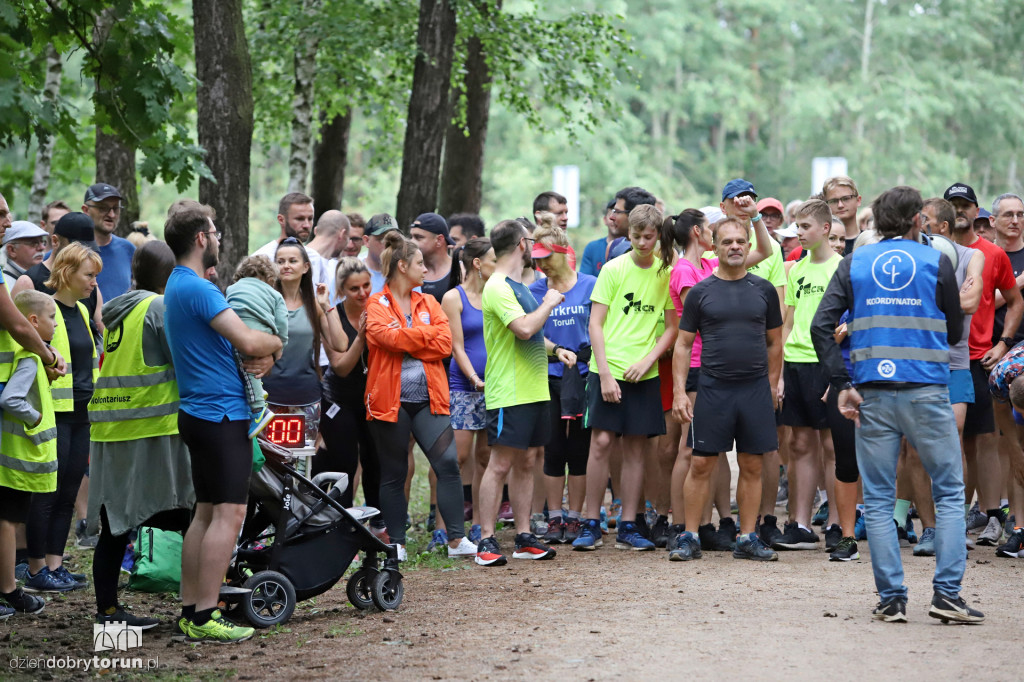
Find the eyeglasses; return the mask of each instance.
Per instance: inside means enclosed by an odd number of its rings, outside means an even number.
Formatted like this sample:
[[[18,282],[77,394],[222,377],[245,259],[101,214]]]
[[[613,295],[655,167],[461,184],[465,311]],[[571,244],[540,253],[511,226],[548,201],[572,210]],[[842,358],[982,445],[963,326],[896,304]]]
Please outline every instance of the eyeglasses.
[[[1014,218],[1018,219],[1020,221],[1024,221],[1024,212],[1016,212],[1008,211],[998,215],[997,218],[1011,220]]]
[[[214,230],[210,231],[205,231],[201,233],[208,236],[208,238],[213,237],[211,238],[216,238],[218,242],[222,240],[222,232]]]
[[[609,211],[613,214],[627,214],[630,212],[629,211],[621,209],[614,208]]]
[[[830,206],[836,206],[841,203],[845,204],[853,201],[857,198],[857,194],[850,194],[848,195],[834,198],[826,200],[826,203]]]
[[[108,206],[93,204],[86,204],[91,208],[97,210],[101,215],[114,214],[120,213],[123,208],[123,204],[119,204]]]

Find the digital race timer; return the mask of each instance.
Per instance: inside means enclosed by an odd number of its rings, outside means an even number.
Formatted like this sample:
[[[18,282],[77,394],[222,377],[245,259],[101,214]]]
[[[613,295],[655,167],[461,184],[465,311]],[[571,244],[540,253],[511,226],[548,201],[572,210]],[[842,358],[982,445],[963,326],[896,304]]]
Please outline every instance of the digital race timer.
[[[274,417],[265,429],[266,438],[272,443],[289,448],[305,447],[305,416],[298,414],[281,414]]]

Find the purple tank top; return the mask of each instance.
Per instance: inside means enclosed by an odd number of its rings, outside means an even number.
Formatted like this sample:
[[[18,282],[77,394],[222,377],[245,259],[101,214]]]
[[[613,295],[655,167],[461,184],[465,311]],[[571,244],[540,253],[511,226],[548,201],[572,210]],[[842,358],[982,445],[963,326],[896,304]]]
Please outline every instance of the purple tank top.
[[[461,320],[463,333],[464,347],[472,365],[481,380],[484,380],[484,370],[486,363],[486,353],[483,334],[483,317],[482,310],[472,307],[463,288],[460,284],[456,288],[462,300],[462,307]],[[471,381],[463,373],[453,358],[450,368],[450,390],[470,392],[475,390]]]

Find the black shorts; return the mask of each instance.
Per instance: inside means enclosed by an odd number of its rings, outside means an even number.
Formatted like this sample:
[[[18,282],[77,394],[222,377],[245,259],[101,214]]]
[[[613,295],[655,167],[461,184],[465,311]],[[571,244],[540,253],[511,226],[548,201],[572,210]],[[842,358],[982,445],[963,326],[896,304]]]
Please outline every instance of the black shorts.
[[[737,453],[762,454],[778,450],[778,444],[770,383],[766,376],[746,381],[722,381],[702,373],[693,410],[693,421],[689,429],[695,455],[708,455],[731,451],[734,440]]]
[[[552,400],[547,404],[551,431],[550,438],[545,447],[543,462],[544,475],[555,477],[564,477],[567,467],[569,476],[582,476],[586,474],[590,446],[591,430],[583,427],[583,418],[569,419],[562,418],[560,395],[562,378],[549,377],[549,392]]]
[[[549,401],[542,401],[493,409],[488,409],[486,422],[488,445],[492,446],[499,445],[524,450],[533,447],[541,447],[547,445],[550,435]]]
[[[253,461],[253,442],[248,437],[248,420],[229,421],[226,417],[218,423],[196,418],[179,409],[178,418],[179,432],[190,453],[193,483],[197,503],[223,504],[246,504]]]
[[[981,361],[971,359],[970,364],[970,370],[975,392],[975,399],[973,403],[967,403],[964,431],[964,435],[972,435],[994,433],[995,429],[994,411],[992,405],[988,383],[990,373],[982,366]]]
[[[685,392],[690,393],[695,393],[698,389],[698,384],[701,373],[701,368],[699,367],[691,367],[689,370],[685,386]]]
[[[819,430],[828,428],[826,409],[826,404],[822,399],[828,387],[828,378],[822,365],[815,363],[785,363],[784,371],[785,394],[782,403],[782,425],[794,427],[807,427]]]
[[[621,400],[618,404],[604,401],[601,392],[600,379],[597,372],[592,372],[588,375],[587,386],[587,409],[584,420],[585,427],[601,429],[625,436],[642,436],[653,437],[665,434],[665,418],[662,409],[659,378],[657,377],[635,383],[617,379],[621,392]]]
[[[29,509],[32,493],[27,491],[13,489],[8,487],[0,486],[0,520],[16,524],[25,523],[28,517]]]

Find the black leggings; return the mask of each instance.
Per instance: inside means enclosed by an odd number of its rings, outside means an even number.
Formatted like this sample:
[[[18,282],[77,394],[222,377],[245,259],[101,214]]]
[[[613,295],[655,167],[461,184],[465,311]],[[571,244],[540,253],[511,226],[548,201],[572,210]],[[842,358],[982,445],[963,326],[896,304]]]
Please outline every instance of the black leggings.
[[[375,444],[370,434],[365,407],[361,404],[354,406],[339,405],[337,413],[332,417],[328,416],[333,404],[330,400],[324,399],[321,406],[320,432],[323,438],[325,447],[320,449],[312,460],[312,475],[322,472],[343,472],[349,476],[349,485],[341,498],[342,506],[352,507],[357,465],[362,463],[362,481],[365,499],[368,506],[380,508],[380,464]]]
[[[77,403],[74,413],[60,413],[66,421],[57,421],[57,487],[54,492],[33,494],[26,523],[26,529],[28,556],[33,559],[43,559],[47,555],[63,555],[74,512],[75,501],[88,465],[90,442],[90,427],[85,406],[87,402]]]
[[[100,512],[101,527],[98,541],[93,558],[93,578],[95,589],[97,610],[100,614],[112,607],[118,607],[117,588],[123,557],[130,538],[130,532],[115,536],[110,533],[106,507],[102,506]],[[163,530],[183,532],[187,531],[191,518],[191,511],[187,509],[175,509],[159,512],[146,521],[140,526],[149,526]]]
[[[377,446],[381,470],[380,498],[382,515],[392,542],[405,545],[405,524],[408,511],[408,501],[405,495],[405,485],[408,472],[408,447],[410,432],[425,454],[437,477],[437,507],[446,526],[449,539],[458,539],[464,536],[464,514],[462,485],[453,433],[449,415],[431,415],[428,403],[402,403],[395,423],[374,420],[368,424]]]
[[[551,397],[549,404],[549,417],[551,425],[551,438],[544,449],[543,472],[546,476],[563,477],[568,466],[569,476],[582,476],[586,474],[590,446],[591,430],[583,427],[583,418],[571,420],[562,419],[560,395],[561,379],[549,379],[549,389]]]
[[[845,483],[857,483],[859,476],[859,472],[856,456],[855,433],[855,423],[841,415],[838,406],[838,393],[833,386],[829,388],[826,409],[827,424],[831,431],[835,454],[835,474],[838,481]]]

